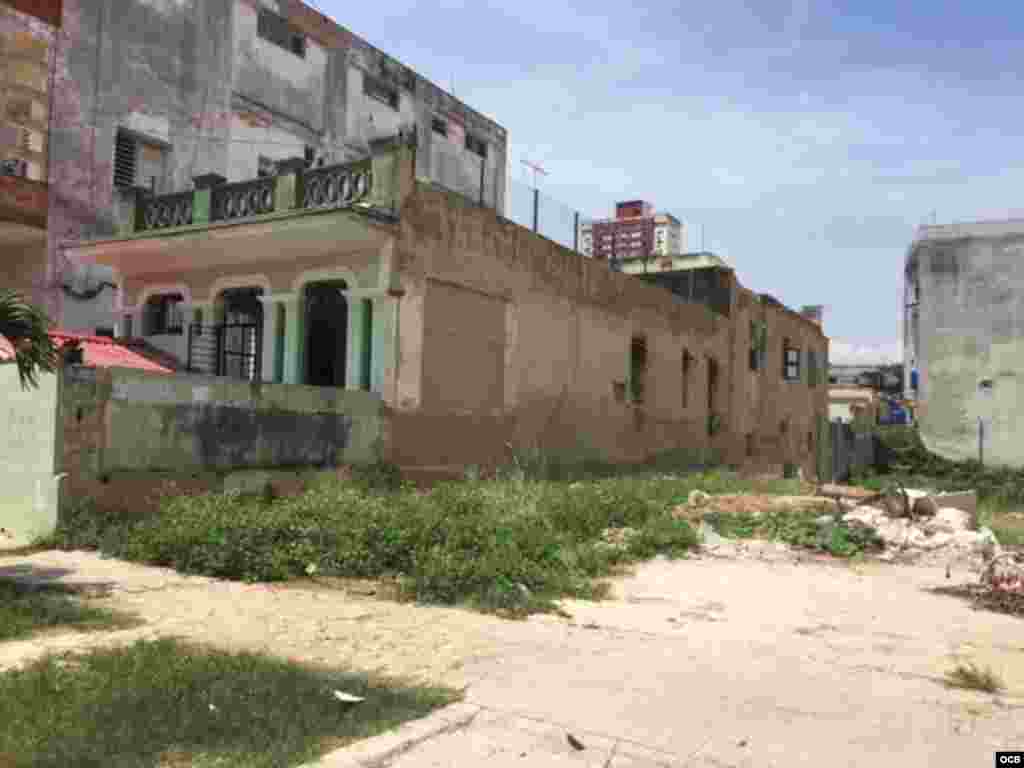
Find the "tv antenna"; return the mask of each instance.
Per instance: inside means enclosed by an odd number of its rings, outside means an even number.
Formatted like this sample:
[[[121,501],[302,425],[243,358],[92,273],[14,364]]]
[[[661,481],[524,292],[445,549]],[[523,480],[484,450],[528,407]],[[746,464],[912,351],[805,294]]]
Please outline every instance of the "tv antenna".
[[[527,159],[522,159],[521,163],[525,166],[529,167],[533,172],[534,189],[537,189],[537,174],[539,173],[545,176],[549,174],[543,167],[536,163],[534,163]]]

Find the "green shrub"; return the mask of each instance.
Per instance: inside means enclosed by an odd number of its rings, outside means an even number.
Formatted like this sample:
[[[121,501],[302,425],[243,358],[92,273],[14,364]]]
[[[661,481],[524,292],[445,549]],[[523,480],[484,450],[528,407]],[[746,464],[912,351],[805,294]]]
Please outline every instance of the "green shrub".
[[[536,481],[522,475],[506,480],[472,480],[439,484],[428,493],[418,493],[394,481],[396,474],[379,466],[349,482],[325,482],[297,496],[271,501],[227,493],[165,498],[159,515],[135,521],[106,517],[84,506],[62,521],[61,538],[132,560],[170,566],[182,571],[242,580],[281,580],[313,574],[397,580],[405,597],[433,603],[468,603],[479,608],[515,615],[555,608],[554,601],[563,596],[590,598],[602,594],[594,580],[610,574],[619,565],[661,553],[678,557],[697,544],[695,529],[669,514],[694,488],[714,493],[745,491],[750,485],[734,473],[719,471],[682,476],[658,474],[650,467],[641,474],[572,482]],[[623,546],[605,541],[608,529],[630,529]],[[771,490],[793,493],[795,481],[780,481]],[[718,523],[738,530],[746,523],[721,517]]]
[[[664,554],[671,558],[684,557],[687,551],[695,547],[698,543],[696,531],[686,521],[677,519],[668,514],[662,514],[651,518],[628,539],[628,553],[638,559],[647,559],[658,554]]]

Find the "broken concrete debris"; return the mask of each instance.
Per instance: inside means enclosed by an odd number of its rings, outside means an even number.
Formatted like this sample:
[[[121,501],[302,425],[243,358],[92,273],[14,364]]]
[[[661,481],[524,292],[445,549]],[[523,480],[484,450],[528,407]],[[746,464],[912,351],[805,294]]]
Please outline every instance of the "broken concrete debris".
[[[978,527],[974,491],[934,495],[922,490],[898,488],[899,493],[873,493],[859,489],[831,486],[822,490],[821,496],[764,496],[753,494],[734,494],[711,496],[701,491],[692,491],[687,506],[675,512],[693,519],[695,510],[758,515],[771,511],[821,511],[815,522],[823,529],[842,521],[849,525],[873,528],[885,543],[885,551],[878,555],[880,559],[929,565],[964,566],[978,570],[1000,554],[999,545],[991,530]],[[700,519],[698,528],[703,546],[708,551],[722,552],[735,542],[720,535],[708,521]],[[1005,583],[1016,583],[1011,576]]]

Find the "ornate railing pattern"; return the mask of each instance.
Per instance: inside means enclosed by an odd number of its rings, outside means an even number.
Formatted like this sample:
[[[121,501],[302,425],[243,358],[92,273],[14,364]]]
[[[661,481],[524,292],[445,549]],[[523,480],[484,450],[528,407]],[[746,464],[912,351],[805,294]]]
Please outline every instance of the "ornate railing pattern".
[[[141,214],[141,219],[139,223],[142,229],[147,230],[181,226],[191,224],[193,220],[193,193],[190,191],[171,194],[140,200]]]
[[[215,186],[213,190],[210,215],[210,220],[227,220],[272,212],[275,207],[275,193],[276,177],[265,177],[259,179]]]
[[[370,162],[363,160],[352,163],[346,163],[308,170],[302,174],[301,181],[300,203],[302,209],[314,209],[346,206],[359,201],[370,195],[373,181]]]

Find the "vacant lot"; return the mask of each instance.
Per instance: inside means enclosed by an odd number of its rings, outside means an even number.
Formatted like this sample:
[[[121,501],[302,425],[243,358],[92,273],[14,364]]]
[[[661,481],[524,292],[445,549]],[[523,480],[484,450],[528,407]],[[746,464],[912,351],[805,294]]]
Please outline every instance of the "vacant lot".
[[[954,768],[991,763],[993,750],[1024,742],[1024,620],[972,609],[967,602],[933,593],[932,587],[974,581],[974,574],[889,565],[810,561],[779,545],[751,546],[744,557],[654,560],[614,583],[609,601],[561,601],[567,616],[539,615],[511,622],[464,609],[417,605],[298,583],[281,588],[220,581],[69,551],[0,560],[0,573],[51,574],[60,582],[107,586],[100,605],[141,615],[148,627],[107,634],[106,642],[132,643],[139,632],[177,635],[226,650],[263,650],[275,656],[465,688],[466,700],[483,708],[477,720],[464,731],[429,742],[398,761],[397,766],[476,765],[504,757],[519,764],[559,765],[576,752],[565,740],[570,732],[587,746],[575,759],[612,768],[661,765],[736,766],[898,766],[916,764]],[[996,694],[947,687],[947,675],[970,663],[996,674],[1006,690]],[[0,644],[8,665],[18,645],[22,664],[47,648],[67,648],[59,636],[46,635],[40,641]]]

